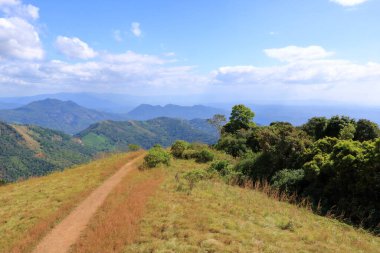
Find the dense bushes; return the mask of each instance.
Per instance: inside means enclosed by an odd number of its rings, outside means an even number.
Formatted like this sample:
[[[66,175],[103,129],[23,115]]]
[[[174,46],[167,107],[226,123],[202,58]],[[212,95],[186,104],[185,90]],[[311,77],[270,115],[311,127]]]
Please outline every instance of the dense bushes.
[[[289,194],[297,193],[300,198],[309,198],[322,214],[327,212],[342,216],[353,224],[359,224],[380,234],[380,148],[379,127],[374,123],[367,120],[356,121],[348,117],[336,116],[329,119],[322,117],[314,117],[301,127],[295,127],[285,122],[276,122],[268,126],[259,127],[246,120],[253,115],[240,107],[234,111],[233,122],[227,123],[215,148],[239,158],[239,163],[232,169],[227,169],[253,181],[260,180],[266,180],[274,187]],[[228,166],[223,162],[219,162],[210,166],[222,175]],[[245,126],[237,130],[235,126]],[[239,116],[239,110],[244,112]],[[239,119],[244,120],[239,124]]]
[[[171,149],[171,153],[174,157],[182,159],[195,159],[196,161],[197,162],[202,163],[206,163],[212,161],[214,158],[214,154],[209,150],[207,145],[196,143],[191,144],[185,141],[179,140],[172,145]]]
[[[171,147],[171,152],[174,157],[178,158],[182,158],[184,151],[188,149],[190,145],[188,142],[182,140],[178,140],[174,142],[174,143]]]
[[[169,152],[168,152],[160,146],[158,145],[156,145],[148,151],[148,153],[144,158],[144,162],[143,167],[148,168],[152,168],[156,167],[161,164],[168,165],[170,165],[171,156]]]

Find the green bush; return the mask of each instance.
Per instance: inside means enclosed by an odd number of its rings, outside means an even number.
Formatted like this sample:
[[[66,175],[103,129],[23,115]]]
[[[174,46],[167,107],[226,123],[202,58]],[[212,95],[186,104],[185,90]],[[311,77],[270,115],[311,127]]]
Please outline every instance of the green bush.
[[[201,163],[206,163],[214,160],[214,154],[210,151],[206,149],[203,149],[195,154],[196,162]]]
[[[179,140],[175,141],[171,148],[171,153],[174,157],[179,158],[183,158],[183,154],[190,146],[191,145],[187,142],[182,140]]]
[[[187,160],[191,159],[196,158],[198,151],[190,149],[189,150],[185,150],[182,155],[182,158]]]
[[[271,183],[273,187],[279,189],[280,191],[284,191],[288,193],[295,192],[297,189],[300,183],[304,178],[304,170],[301,169],[295,170],[284,169],[277,172],[272,178]]]
[[[229,162],[225,160],[220,160],[222,161],[217,161],[211,164],[210,169],[216,171],[221,175],[224,176],[229,173],[230,168],[231,166]]]
[[[144,167],[149,168],[153,168],[158,166],[159,164],[170,165],[171,156],[170,153],[161,147],[153,147],[153,148],[149,150],[147,155],[144,158]]]
[[[137,151],[141,149],[141,147],[139,145],[135,144],[128,144],[128,150],[131,151]]]
[[[209,175],[206,170],[200,169],[196,169],[191,171],[186,172],[183,176],[183,178],[187,180],[189,187],[190,190],[192,190],[195,186],[196,183],[209,177]]]

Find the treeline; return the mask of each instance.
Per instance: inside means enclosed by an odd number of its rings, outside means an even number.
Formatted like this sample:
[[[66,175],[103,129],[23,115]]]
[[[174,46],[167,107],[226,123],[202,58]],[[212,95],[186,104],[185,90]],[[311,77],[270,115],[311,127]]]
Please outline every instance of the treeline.
[[[240,159],[234,170],[242,175],[242,180],[267,181],[274,187],[289,194],[295,194],[301,199],[309,199],[315,209],[322,214],[330,213],[342,217],[349,223],[361,226],[380,234],[380,131],[378,125],[373,122],[363,119],[357,121],[351,118],[343,116],[335,116],[329,119],[322,117],[311,118],[304,126],[296,127],[286,122],[275,122],[267,126],[258,126],[253,122],[254,114],[251,110],[243,105],[235,105],[232,110],[230,121],[221,128],[221,137],[216,146],[216,148]]]

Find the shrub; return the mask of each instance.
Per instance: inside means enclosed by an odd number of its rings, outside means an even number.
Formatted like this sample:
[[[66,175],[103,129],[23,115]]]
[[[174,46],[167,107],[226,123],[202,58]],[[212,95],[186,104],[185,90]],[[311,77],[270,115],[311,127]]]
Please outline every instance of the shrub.
[[[183,178],[187,180],[188,182],[189,187],[190,191],[194,188],[196,183],[209,177],[208,173],[205,170],[201,169],[194,169],[196,170],[189,171],[184,174]]]
[[[296,192],[298,187],[300,183],[304,178],[304,171],[301,169],[297,170],[293,170],[286,169],[279,171],[278,171],[273,177],[271,181],[273,187],[279,189],[280,191],[284,191],[288,193],[292,192]]]
[[[144,158],[144,167],[151,168],[157,167],[159,164],[170,165],[170,161],[171,157],[170,153],[165,150],[161,147],[153,147],[153,148],[149,150],[147,155]]]
[[[211,164],[210,169],[213,170],[217,171],[220,175],[225,176],[227,174],[228,174],[230,167],[231,167],[228,161],[224,160],[220,160],[222,161],[217,161]]]
[[[196,162],[201,163],[206,163],[214,160],[214,154],[210,151],[206,149],[203,149],[195,154]]]
[[[182,140],[179,140],[175,141],[171,148],[171,153],[174,157],[179,158],[183,158],[183,154],[190,146],[191,145],[187,142]]]
[[[128,144],[128,150],[131,151],[137,151],[141,149],[141,147],[139,145],[135,144]]]
[[[188,149],[190,150],[185,150],[182,155],[182,158],[185,159],[189,160],[190,159],[196,158],[198,152],[196,150]]]

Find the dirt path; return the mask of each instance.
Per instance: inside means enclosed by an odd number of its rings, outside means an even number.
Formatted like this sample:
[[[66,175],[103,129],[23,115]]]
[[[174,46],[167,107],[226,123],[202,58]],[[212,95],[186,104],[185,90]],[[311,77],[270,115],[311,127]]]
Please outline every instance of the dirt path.
[[[96,189],[81,203],[60,223],[50,232],[46,235],[33,251],[33,253],[65,253],[69,251],[70,246],[74,244],[79,237],[81,232],[85,229],[90,219],[102,204],[108,195],[120,182],[128,173],[136,167],[134,163],[142,156],[138,156],[126,164]]]

